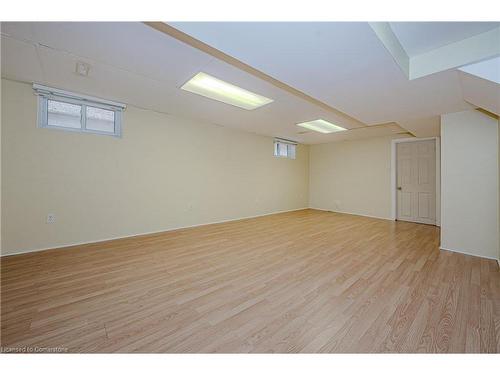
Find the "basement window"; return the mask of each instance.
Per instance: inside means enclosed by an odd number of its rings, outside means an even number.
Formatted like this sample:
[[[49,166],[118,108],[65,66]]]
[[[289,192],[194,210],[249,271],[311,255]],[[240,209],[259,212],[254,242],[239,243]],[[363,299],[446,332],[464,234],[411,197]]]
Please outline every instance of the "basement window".
[[[46,128],[114,136],[121,137],[122,119],[122,113],[125,108],[124,104],[114,102],[88,96],[77,94],[62,90],[34,84],[33,87],[38,97],[38,126],[42,128]]]
[[[296,149],[297,143],[296,143],[292,141],[280,139],[275,139],[274,142],[274,156],[277,157],[293,159],[297,158],[296,157]]]

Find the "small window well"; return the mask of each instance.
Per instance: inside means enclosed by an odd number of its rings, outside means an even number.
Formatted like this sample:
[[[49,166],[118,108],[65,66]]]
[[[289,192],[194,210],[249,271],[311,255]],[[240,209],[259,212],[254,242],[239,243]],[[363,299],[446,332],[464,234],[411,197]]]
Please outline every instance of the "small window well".
[[[287,158],[291,159],[295,159],[296,157],[296,149],[297,143],[287,140],[276,138],[274,141],[274,156],[277,157]]]
[[[122,113],[125,108],[125,104],[105,100],[40,85],[34,84],[33,88],[38,96],[38,127],[47,128],[115,136],[120,137],[122,125]]]

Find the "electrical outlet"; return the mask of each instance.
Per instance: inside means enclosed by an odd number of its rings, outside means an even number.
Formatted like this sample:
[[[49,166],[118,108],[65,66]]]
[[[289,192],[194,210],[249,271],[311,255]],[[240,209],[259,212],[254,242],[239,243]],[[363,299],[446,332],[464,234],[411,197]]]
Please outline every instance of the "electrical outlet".
[[[49,224],[55,223],[55,214],[51,213],[47,214],[47,216],[46,223]]]

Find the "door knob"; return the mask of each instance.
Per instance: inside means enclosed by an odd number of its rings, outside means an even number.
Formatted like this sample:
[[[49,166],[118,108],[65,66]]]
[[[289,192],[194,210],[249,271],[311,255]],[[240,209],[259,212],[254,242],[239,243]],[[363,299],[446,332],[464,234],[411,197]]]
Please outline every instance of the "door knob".
[[[400,187],[397,187],[397,190],[402,190],[402,187],[398,186]]]

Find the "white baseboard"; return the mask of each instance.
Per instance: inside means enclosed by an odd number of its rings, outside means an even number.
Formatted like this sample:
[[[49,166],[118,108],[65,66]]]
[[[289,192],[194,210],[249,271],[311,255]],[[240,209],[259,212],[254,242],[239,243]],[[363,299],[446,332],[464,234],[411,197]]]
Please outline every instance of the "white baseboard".
[[[224,220],[197,224],[186,226],[177,227],[156,231],[146,232],[128,235],[113,237],[91,241],[70,243],[61,245],[43,248],[32,249],[19,251],[6,254],[0,254],[0,257],[4,257],[23,254],[44,251],[84,245],[110,241],[148,235],[150,235],[173,231],[182,229],[186,229],[209,225],[249,219],[261,217],[283,213],[304,210],[308,209],[310,207],[304,207],[295,209],[279,211],[263,214],[243,217]]]
[[[344,211],[334,210],[319,208],[310,206],[309,208],[311,209],[329,212],[344,214],[359,216],[371,218],[378,219],[393,221],[395,221],[394,220],[388,217],[386,217],[376,216],[363,214],[350,212]]]
[[[495,260],[500,266],[500,262],[498,258],[486,256],[475,254],[471,252],[460,250],[456,250],[447,248],[440,246],[440,250],[443,250],[458,253],[466,255],[478,257],[488,259]]]

